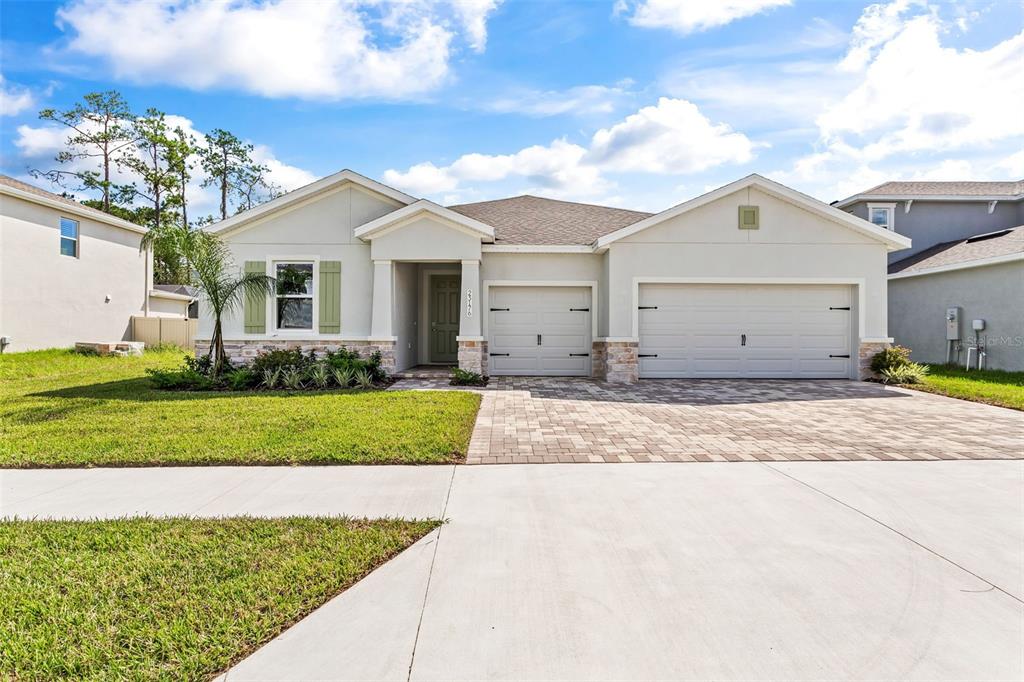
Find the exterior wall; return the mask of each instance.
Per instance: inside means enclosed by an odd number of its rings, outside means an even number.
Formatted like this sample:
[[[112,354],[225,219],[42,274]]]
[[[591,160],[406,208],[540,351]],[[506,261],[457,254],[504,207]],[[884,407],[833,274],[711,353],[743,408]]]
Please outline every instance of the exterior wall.
[[[396,370],[402,370],[419,364],[419,320],[419,273],[417,263],[396,263],[394,274],[394,311],[393,328],[396,337],[395,354]]]
[[[144,311],[150,285],[147,279],[148,256],[139,252],[140,234],[4,194],[0,201],[0,336],[9,336],[13,341],[7,352],[56,347],[71,347],[76,341],[103,342],[131,339],[131,317]],[[77,220],[79,224],[79,254],[77,258],[60,255],[60,220],[62,216]]]
[[[481,256],[481,246],[480,237],[452,227],[432,216],[422,216],[413,219],[409,222],[373,238],[371,249],[371,256],[373,260],[439,261],[462,260],[466,259],[479,260]]]
[[[1020,371],[1024,368],[1024,261],[1013,262],[913,277],[892,279],[889,283],[890,330],[896,343],[913,349],[912,359],[919,362],[942,363],[946,360],[945,317],[947,308],[961,306],[961,341],[965,349],[975,341],[971,325],[972,319],[984,319],[987,327],[980,335],[986,347],[988,368]],[[966,358],[965,350],[960,356],[961,365]]]
[[[634,328],[637,302],[634,278],[687,278],[693,281],[753,280],[857,284],[857,335],[862,339],[887,338],[886,287],[886,246],[874,240],[751,187],[611,244],[609,250],[607,289],[609,304],[608,338],[618,340],[636,340],[639,331]],[[739,205],[760,205],[760,230],[739,230],[737,225]]]
[[[843,209],[864,219],[868,218],[867,203],[895,203],[894,218],[894,231],[913,240],[912,248],[891,253],[888,262],[900,260],[938,244],[967,238],[974,235],[987,233],[1024,224],[1024,201],[998,201],[993,214],[988,214],[988,201],[946,201],[942,202],[914,200],[909,213],[905,212],[905,201],[889,202],[884,201],[858,202]]]
[[[274,328],[274,317],[268,309],[266,335],[248,335],[244,333],[242,309],[235,310],[223,320],[225,339],[280,340],[296,339],[336,341],[343,339],[366,339],[370,336],[372,299],[373,267],[370,257],[370,245],[354,236],[354,228],[397,209],[401,204],[386,197],[358,189],[354,185],[346,184],[337,189],[311,198],[295,207],[269,215],[243,230],[223,235],[237,266],[241,269],[245,261],[290,258],[309,260],[336,260],[341,262],[341,333],[336,335],[322,335],[317,330],[302,332],[277,332]],[[209,339],[212,333],[212,318],[201,309],[199,337]]]
[[[189,301],[185,300],[179,300],[150,295],[149,300],[149,313],[151,317],[169,317],[184,318],[188,316]]]

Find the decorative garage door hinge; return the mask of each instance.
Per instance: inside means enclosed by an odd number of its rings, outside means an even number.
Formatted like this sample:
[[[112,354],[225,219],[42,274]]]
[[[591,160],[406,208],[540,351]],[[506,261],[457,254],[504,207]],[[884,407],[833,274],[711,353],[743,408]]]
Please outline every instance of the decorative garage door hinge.
[[[848,311],[852,308],[848,306],[844,307],[829,307],[829,310],[844,310]]]
[[[848,354],[830,354],[829,357],[832,358],[849,358],[852,357]]]
[[[647,310],[658,309],[658,306],[638,306],[639,311],[640,310]]]
[[[500,356],[507,357],[511,355],[508,353],[489,353],[489,355],[493,357],[496,356]]]
[[[658,354],[638,354],[638,358],[658,357]]]
[[[507,308],[490,308],[490,311],[508,311],[511,309]]]
[[[590,353],[571,353],[570,352],[569,357],[589,357]]]
[[[591,310],[588,308],[570,308],[569,310],[570,312],[579,311],[584,312],[588,312]]]

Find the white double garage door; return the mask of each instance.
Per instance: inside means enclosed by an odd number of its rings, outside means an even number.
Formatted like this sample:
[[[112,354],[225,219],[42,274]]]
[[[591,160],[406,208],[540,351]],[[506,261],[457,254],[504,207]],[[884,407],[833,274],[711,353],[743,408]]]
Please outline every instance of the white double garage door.
[[[639,372],[641,378],[846,378],[851,375],[852,351],[852,287],[843,285],[640,284],[637,320],[639,336]],[[491,375],[589,376],[591,368],[592,314],[591,288],[587,287],[493,287],[489,292],[488,331]]]

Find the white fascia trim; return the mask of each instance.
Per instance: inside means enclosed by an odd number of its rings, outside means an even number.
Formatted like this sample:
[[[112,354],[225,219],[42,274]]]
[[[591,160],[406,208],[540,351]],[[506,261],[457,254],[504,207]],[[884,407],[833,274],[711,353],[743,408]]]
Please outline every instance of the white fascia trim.
[[[525,253],[529,254],[548,253],[557,254],[572,253],[591,254],[595,252],[594,245],[500,245],[490,244],[482,246],[482,252],[501,253]]]
[[[410,220],[422,213],[428,213],[451,224],[462,228],[476,235],[489,239],[494,239],[494,232],[491,226],[446,208],[428,200],[421,199],[361,226],[354,231],[355,236],[362,239],[370,239],[393,228],[400,227],[403,222]]]
[[[159,298],[182,301],[191,301],[196,300],[194,297],[182,294],[160,290],[149,290],[149,296]]]
[[[590,288],[591,294],[590,314],[592,319],[591,332],[592,339],[597,337],[598,325],[599,283],[595,280],[483,280],[482,285],[482,310],[489,311],[490,288],[495,287],[571,287]],[[489,337],[489,314],[482,318],[482,330],[484,337]]]
[[[981,259],[905,272],[892,273],[887,276],[889,280],[901,279],[935,274],[952,271],[968,269],[1024,260],[1024,252],[1019,252]]]
[[[148,232],[147,228],[129,222],[111,215],[97,215],[85,206],[80,207],[60,201],[4,185],[0,185],[0,194],[6,194],[10,196],[58,210],[66,214],[123,229],[140,234],[144,234]]]
[[[755,187],[764,192],[885,243],[891,251],[911,247],[911,239],[873,225],[867,221],[757,174],[752,174],[745,177],[597,239],[594,245],[597,250],[604,250],[612,243],[734,193],[750,187]]]
[[[1020,195],[981,196],[975,195],[929,195],[907,194],[858,194],[837,202],[833,205],[838,208],[843,208],[856,203],[871,201],[905,201],[978,202],[1001,201],[1015,201],[1024,199],[1024,194]]]
[[[287,193],[277,198],[219,222],[207,226],[203,229],[216,234],[220,234],[246,224],[317,194],[328,191],[345,183],[350,183],[384,196],[404,205],[416,202],[415,198],[348,169],[346,169]]]

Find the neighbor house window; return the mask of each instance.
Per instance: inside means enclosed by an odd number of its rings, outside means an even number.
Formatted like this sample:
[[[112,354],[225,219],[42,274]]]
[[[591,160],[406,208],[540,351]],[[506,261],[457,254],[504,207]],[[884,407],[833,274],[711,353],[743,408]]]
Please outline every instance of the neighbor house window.
[[[888,230],[894,230],[894,222],[895,204],[868,204],[868,213],[869,221],[878,226]]]
[[[276,314],[277,328],[283,330],[313,330],[313,262],[280,262],[275,265],[276,291]]]
[[[60,239],[60,253],[65,256],[78,257],[79,225],[77,221],[65,218],[60,218],[60,228],[61,232]]]

